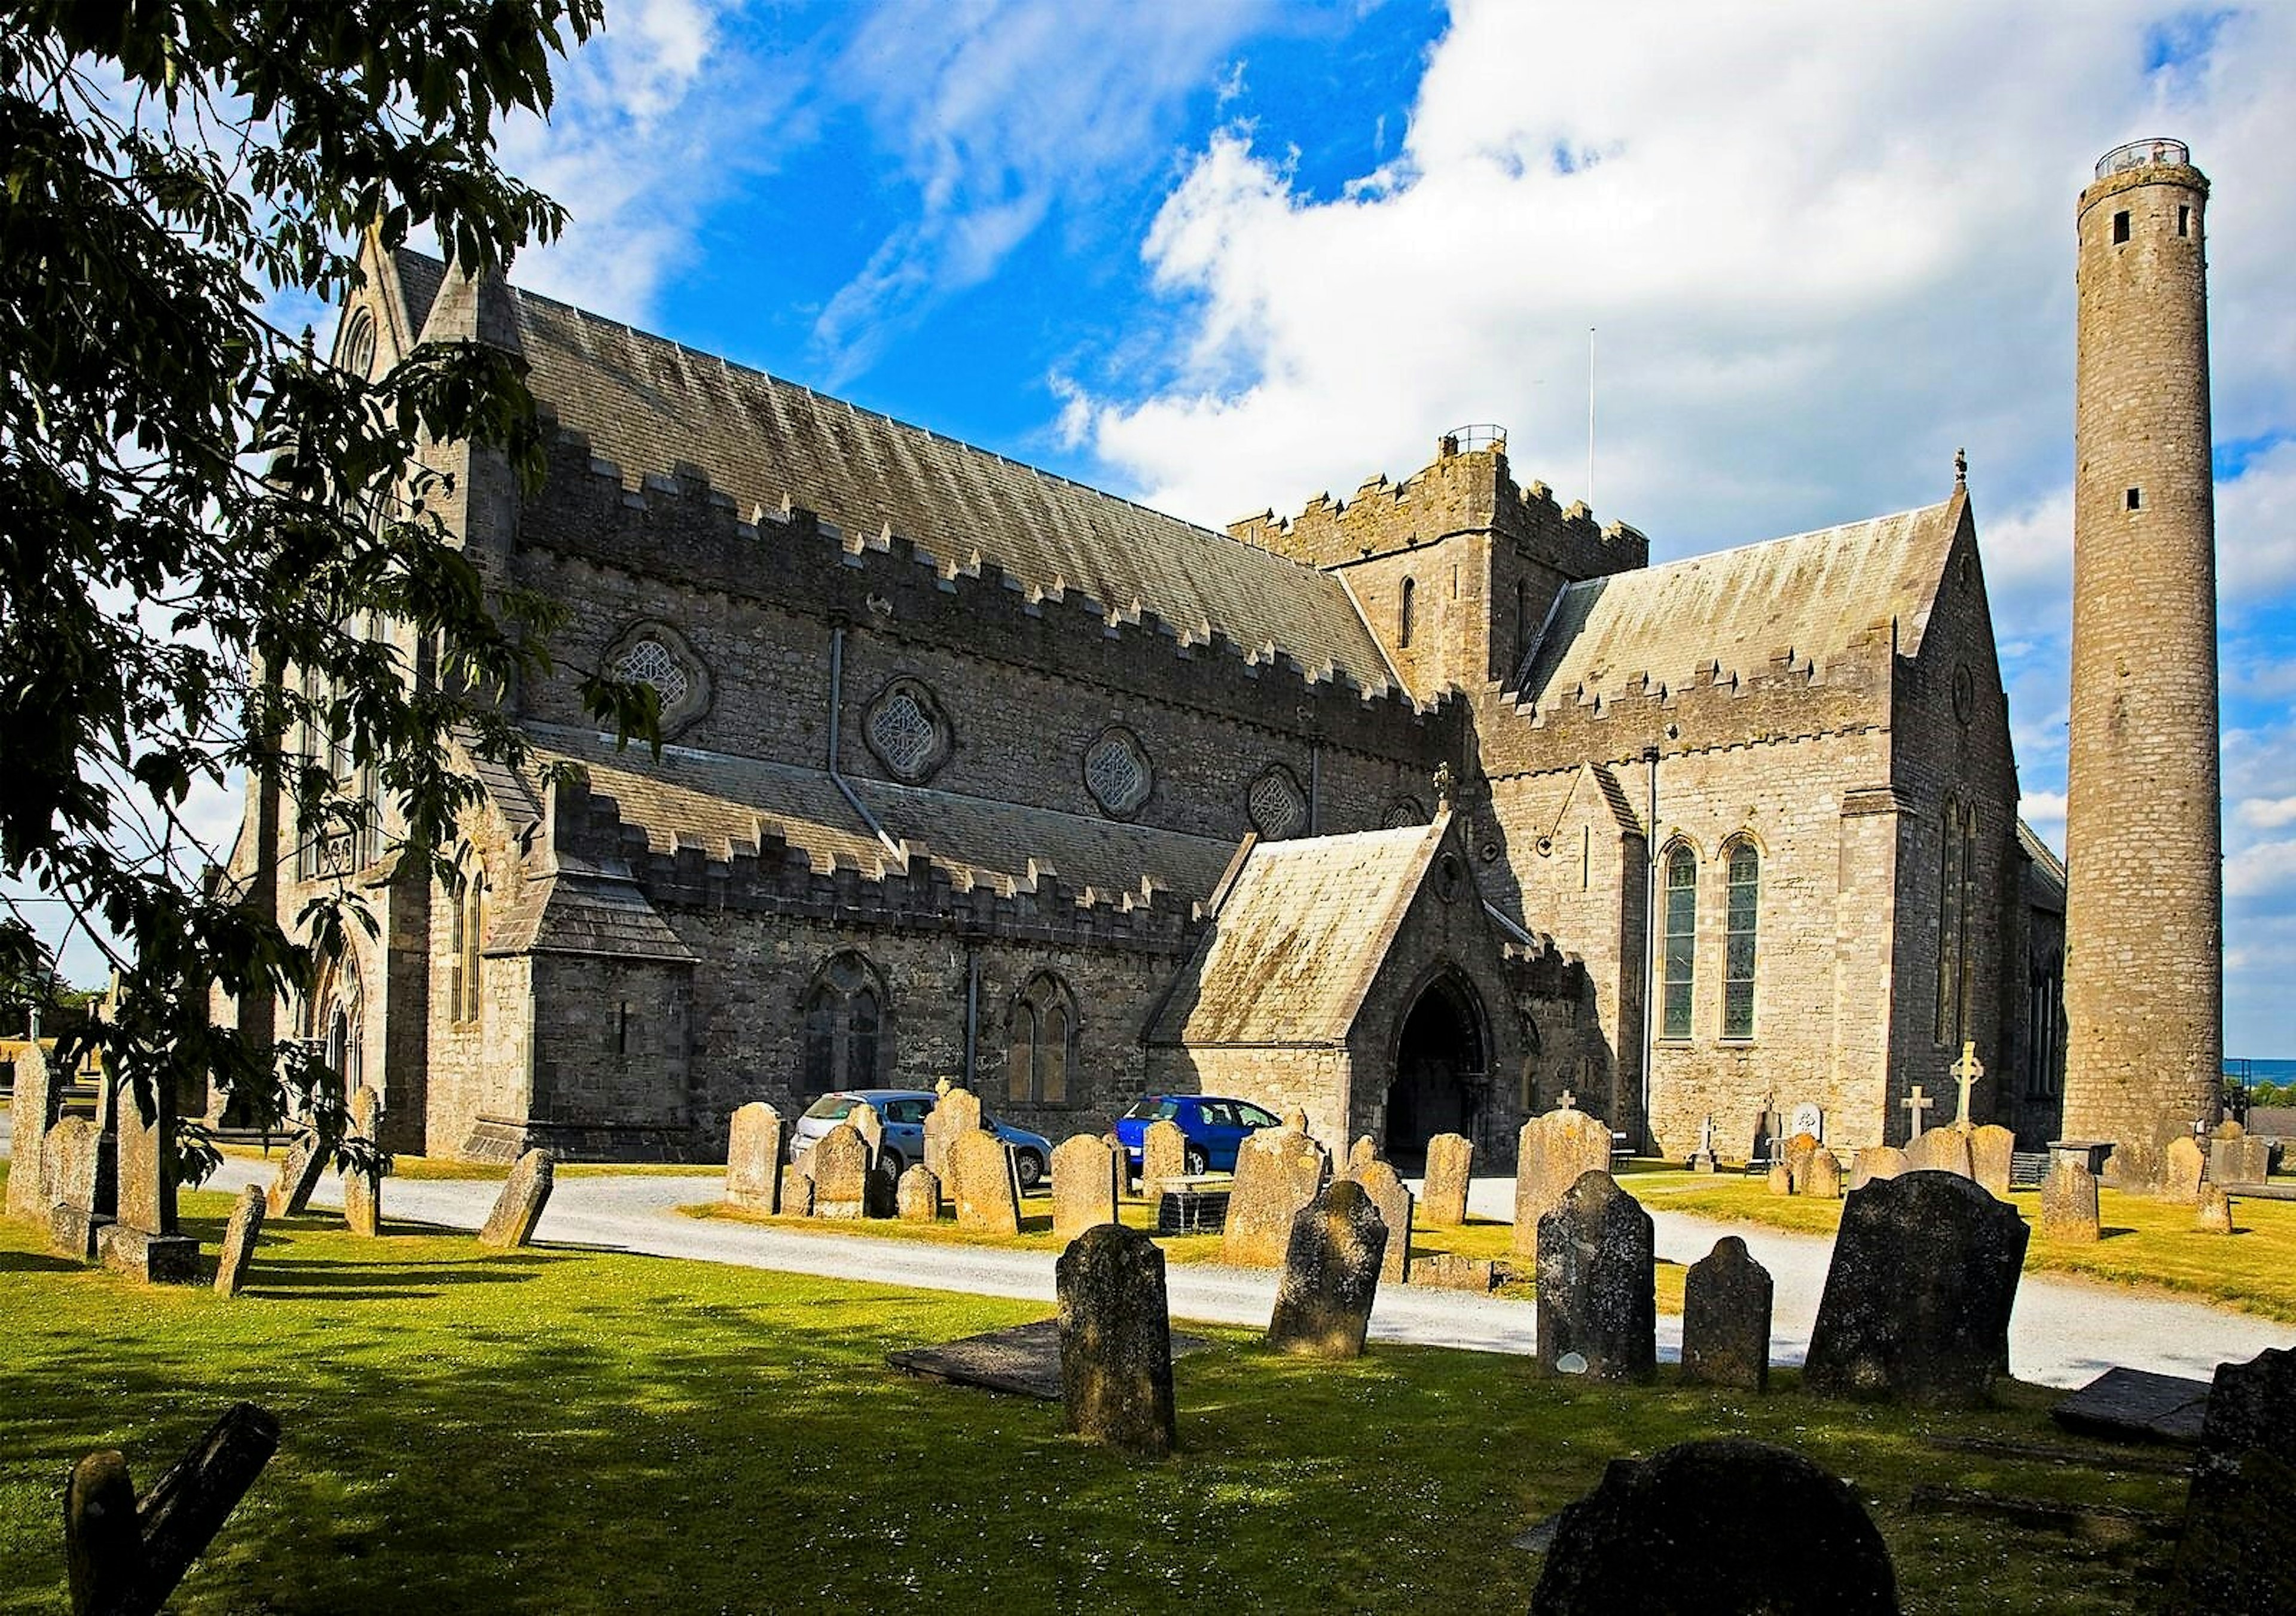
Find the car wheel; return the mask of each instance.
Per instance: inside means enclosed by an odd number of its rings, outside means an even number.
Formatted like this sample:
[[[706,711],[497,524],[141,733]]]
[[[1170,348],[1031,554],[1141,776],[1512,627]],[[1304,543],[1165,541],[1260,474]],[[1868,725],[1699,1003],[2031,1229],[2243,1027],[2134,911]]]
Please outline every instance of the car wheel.
[[[1046,1177],[1046,1163],[1041,1156],[1031,1150],[1018,1152],[1016,1157],[1016,1169],[1019,1185],[1023,1193],[1034,1189]]]
[[[1184,1153],[1184,1167],[1185,1174],[1192,1177],[1203,1175],[1208,1169],[1209,1162],[1207,1154],[1201,1147],[1191,1145],[1186,1148]]]
[[[880,1165],[895,1181],[899,1178],[905,1168],[904,1159],[898,1151],[888,1147],[881,1150],[879,1157]]]

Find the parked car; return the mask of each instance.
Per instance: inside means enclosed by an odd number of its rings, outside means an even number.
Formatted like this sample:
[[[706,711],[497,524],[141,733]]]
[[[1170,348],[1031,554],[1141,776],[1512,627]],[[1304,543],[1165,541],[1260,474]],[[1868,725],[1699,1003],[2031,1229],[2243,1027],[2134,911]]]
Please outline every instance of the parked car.
[[[1212,1171],[1234,1171],[1240,1143],[1250,1133],[1281,1126],[1278,1118],[1254,1103],[1230,1097],[1185,1095],[1148,1096],[1133,1104],[1116,1123],[1116,1130],[1134,1176],[1141,1172],[1146,1128],[1157,1120],[1169,1120],[1178,1126],[1187,1141],[1184,1157],[1186,1172],[1192,1175]]]
[[[832,1092],[818,1098],[801,1114],[791,1131],[791,1161],[800,1161],[860,1103],[866,1102],[876,1111],[884,1127],[880,1159],[896,1177],[906,1167],[924,1160],[923,1124],[939,1098],[933,1091],[908,1089],[867,1089]],[[984,1112],[983,1125],[1013,1151],[1020,1185],[1025,1192],[1043,1181],[1049,1169],[1052,1144],[1045,1136],[996,1120]]]

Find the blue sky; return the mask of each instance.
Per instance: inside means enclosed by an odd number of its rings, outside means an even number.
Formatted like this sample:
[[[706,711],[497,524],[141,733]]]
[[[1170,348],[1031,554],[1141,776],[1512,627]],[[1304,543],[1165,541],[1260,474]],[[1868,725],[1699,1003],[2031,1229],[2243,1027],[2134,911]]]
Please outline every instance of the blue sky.
[[[2296,967],[2296,4],[2205,9],[2120,0],[1939,0],[1845,8],[1833,0],[1550,4],[1533,0],[887,0],[881,4],[609,0],[608,30],[565,67],[554,121],[509,132],[511,162],[574,209],[566,239],[521,261],[519,278],[542,291],[1213,525],[1423,464],[1441,429],[1472,420],[1506,423],[1517,478],[1587,496],[1587,341],[1598,327],[1597,515],[1633,522],[1663,559],[1935,501],[1966,446],[2030,819],[2061,843],[2070,537],[2073,202],[2101,152],[2138,135],[2182,136],[2217,186],[2210,217],[2225,701],[2229,1052],[2296,1054],[2283,981]]]

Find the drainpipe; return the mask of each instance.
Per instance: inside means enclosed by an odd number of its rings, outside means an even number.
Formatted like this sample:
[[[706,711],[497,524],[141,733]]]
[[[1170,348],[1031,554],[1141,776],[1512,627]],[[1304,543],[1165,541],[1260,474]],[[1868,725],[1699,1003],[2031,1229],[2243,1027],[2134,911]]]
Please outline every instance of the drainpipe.
[[[839,767],[842,677],[842,650],[846,630],[841,624],[832,626],[826,770],[830,779],[865,824],[896,858],[906,860],[906,849],[890,836],[842,775]]]
[[[964,1048],[964,1087],[977,1091],[975,1085],[979,1032],[979,1002],[980,973],[978,943],[968,943],[966,949],[967,973]]]
[[[1659,746],[1652,745],[1644,748],[1643,755],[1648,772],[1645,893],[1645,965],[1642,1031],[1641,1112],[1643,1144],[1645,1152],[1654,1149],[1654,1138],[1650,1121],[1657,1007],[1655,997],[1659,947],[1662,947],[1658,904],[1658,867],[1657,859]]]
[[[1310,742],[1308,795],[1308,835],[1320,835],[1320,767],[1321,743],[1319,739]]]

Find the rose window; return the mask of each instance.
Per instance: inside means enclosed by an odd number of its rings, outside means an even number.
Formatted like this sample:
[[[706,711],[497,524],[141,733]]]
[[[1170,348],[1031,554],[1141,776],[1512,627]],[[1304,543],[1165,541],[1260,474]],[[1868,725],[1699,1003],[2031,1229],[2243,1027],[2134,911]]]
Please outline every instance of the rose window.
[[[1249,791],[1248,801],[1251,821],[1265,840],[1281,840],[1295,834],[1305,825],[1307,805],[1299,787],[1288,772],[1279,767],[1265,772]]]
[[[1144,752],[1129,734],[1119,731],[1103,736],[1087,751],[1085,767],[1086,783],[1092,795],[1105,811],[1120,816],[1136,809],[1147,797],[1151,783],[1151,771]]]
[[[877,750],[897,773],[906,775],[921,773],[935,753],[937,738],[933,721],[916,699],[906,691],[896,691],[878,707],[870,720],[872,739]]]

